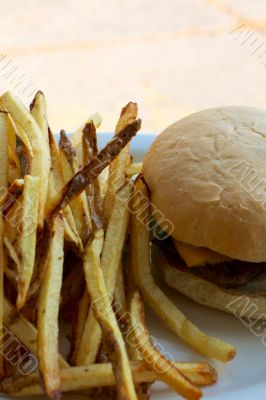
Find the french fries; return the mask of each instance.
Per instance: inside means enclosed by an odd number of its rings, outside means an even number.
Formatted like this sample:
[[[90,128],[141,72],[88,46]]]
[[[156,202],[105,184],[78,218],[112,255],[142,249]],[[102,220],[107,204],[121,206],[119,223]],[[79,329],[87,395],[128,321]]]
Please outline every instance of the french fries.
[[[88,240],[91,232],[92,226],[91,219],[89,211],[89,206],[87,201],[86,194],[83,192],[71,201],[70,205],[75,222],[76,226],[79,236],[85,245]],[[60,139],[59,143],[61,168],[63,174],[64,182],[67,183],[79,169],[79,163],[77,159],[76,152],[70,140],[67,136],[63,129],[60,133]]]
[[[106,285],[108,295],[112,299],[115,287],[117,274],[126,237],[129,218],[129,209],[128,204],[132,189],[131,183],[127,183],[118,191],[113,210],[106,233],[101,259],[101,265]],[[101,341],[101,330],[95,319],[92,309],[89,312],[80,344],[80,348],[77,354],[76,365],[86,365],[95,362]]]
[[[109,173],[106,196],[105,197],[103,213],[105,219],[108,223],[114,203],[115,195],[118,189],[124,184],[126,169],[129,163],[130,154],[129,153],[129,146],[126,146],[120,153],[118,157],[111,163]],[[137,104],[130,102],[122,109],[120,117],[115,130],[116,135],[127,126],[135,122],[136,120],[138,111]]]
[[[31,143],[33,152],[32,169],[31,174],[40,178],[41,180],[40,200],[39,221],[40,226],[42,229],[44,218],[44,211],[47,198],[51,162],[50,159],[50,154],[48,144],[35,120],[19,99],[14,96],[10,92],[6,92],[1,98],[2,103],[10,114],[15,123],[20,125],[25,131]]]
[[[54,219],[53,226],[53,235],[50,244],[46,269],[42,282],[40,290],[38,313],[38,322],[37,326],[38,332],[37,340],[38,338],[37,346],[39,358],[40,368],[44,381],[46,390],[48,394],[51,398],[57,398],[60,392],[60,375],[58,343],[59,330],[58,325],[59,302],[62,280],[64,251],[63,253],[64,237],[64,233],[62,217],[60,214]]]
[[[3,302],[4,312],[4,323],[10,330],[14,335],[17,338],[27,347],[32,354],[36,356],[38,355],[37,348],[37,329],[13,306],[7,298],[4,298],[4,304]],[[59,356],[59,360],[60,368],[67,368],[69,367],[68,363],[64,360],[62,356]]]
[[[16,306],[19,310],[25,305],[27,294],[29,288],[33,273],[35,262],[35,254],[37,234],[39,200],[40,178],[26,175],[24,179],[24,184],[22,200],[22,214],[21,219],[22,221],[20,231],[20,236],[16,248],[19,259],[18,270],[18,293]]]
[[[221,361],[226,362],[234,358],[236,351],[233,346],[221,340],[208,336],[197,328],[193,323],[188,320],[185,316],[165,294],[161,290],[156,284],[153,278],[151,270],[149,240],[150,233],[148,227],[150,216],[150,207],[149,203],[148,190],[141,176],[139,176],[136,183],[134,200],[132,203],[131,244],[131,254],[134,254],[134,260],[132,260],[135,280],[144,298],[169,328],[185,342],[197,350],[204,355]]]
[[[203,393],[195,386],[175,367],[174,363],[166,359],[153,345],[150,340],[150,337],[144,323],[144,313],[140,295],[137,290],[132,297],[130,311],[131,309],[131,324],[136,342],[137,348],[145,361],[161,380],[173,387],[176,392],[188,399],[199,399]]]
[[[59,150],[57,144],[53,135],[49,129],[49,142],[51,157],[52,166],[53,166],[50,176],[49,194],[48,205],[50,201],[55,195],[64,186],[64,182],[62,168],[60,160]],[[77,227],[70,206],[66,206],[63,212],[65,219],[64,218],[65,230],[65,236],[70,242],[74,243],[81,253],[83,252],[83,245],[77,231]]]
[[[48,128],[47,110],[46,101],[44,95],[41,91],[38,91],[35,96],[30,106],[30,111],[32,115],[37,123],[48,145],[48,139],[49,141],[48,134],[49,126]]]
[[[112,369],[112,364],[97,364],[81,367],[72,367],[68,369],[61,369],[60,374],[62,384],[61,388],[63,392],[70,392],[74,391],[116,386],[116,379]],[[174,362],[174,366],[185,376],[195,384],[201,386],[206,386],[211,385],[216,382],[217,378],[216,372],[207,362],[199,363]],[[7,380],[2,386],[4,392],[14,396],[23,396],[38,395],[43,393],[38,374],[32,374],[31,376],[20,378],[15,384],[11,381]],[[130,363],[131,370],[135,384],[147,383],[151,383],[158,379],[157,374],[149,368],[147,364],[143,361],[136,361]]]
[[[63,188],[53,200],[48,213],[48,219],[51,220],[58,212],[61,208],[65,208],[70,202],[73,199],[81,193],[86,187],[89,184],[112,162],[119,153],[137,133],[141,126],[141,120],[139,119],[128,125],[117,134],[112,141],[110,141],[100,153],[87,165],[86,165],[78,172],[74,176]]]
[[[90,213],[93,226],[94,229],[100,229],[102,226],[102,219],[101,217],[103,200],[102,202],[100,187],[100,175],[93,180],[93,183],[89,184],[86,189],[87,198],[90,210]],[[85,165],[92,161],[93,158],[97,156],[98,152],[97,142],[96,129],[92,121],[86,124],[83,130],[82,143],[82,155],[83,165]]]
[[[101,125],[102,121],[102,118],[100,114],[96,112],[75,132],[71,135],[71,140],[72,144],[76,150],[81,145],[82,141],[82,139],[83,131],[87,123],[88,124],[93,123],[96,129],[97,128]]]
[[[77,356],[77,352],[78,352],[83,333],[85,324],[87,319],[90,302],[90,298],[86,287],[83,294],[83,295],[79,302],[78,307],[78,314],[75,328],[72,359],[73,364],[75,364]]]
[[[187,320],[179,310],[166,298],[155,284],[151,275],[149,257],[149,232],[137,219],[140,203],[145,205],[144,218],[149,219],[149,199],[138,202],[138,194],[133,192],[135,185],[131,178],[142,170],[142,163],[131,164],[130,142],[141,127],[141,120],[137,118],[137,104],[130,102],[122,109],[113,138],[102,150],[98,151],[96,130],[102,118],[96,113],[72,135],[71,140],[62,130],[59,146],[49,127],[44,93],[38,91],[28,111],[15,96],[8,92],[1,96],[0,103],[5,111],[0,112],[0,157],[2,168],[0,183],[0,303],[1,350],[12,339],[8,354],[21,363],[23,350],[26,365],[32,358],[36,363],[33,370],[24,375],[12,363],[5,352],[0,353],[0,391],[13,396],[47,395],[57,400],[63,392],[71,392],[75,395],[82,394],[92,399],[148,400],[150,383],[159,379],[188,399],[198,399],[202,393],[197,386],[211,385],[217,381],[217,372],[207,363],[190,363],[169,361],[155,347],[145,326],[142,301],[139,290],[171,328],[190,344],[206,355],[226,360],[232,356],[234,349],[220,341],[206,336]],[[60,355],[59,346],[63,322],[70,330],[70,350],[67,358],[72,366]],[[139,178],[135,187],[142,193],[147,194],[145,184]]]
[[[87,286],[90,295],[92,307],[98,321],[102,328],[107,350],[113,366],[113,370],[117,380],[117,389],[119,394],[119,398],[131,400],[137,399],[129,362],[124,341],[115,316],[105,283],[102,269],[100,263],[100,256],[103,245],[103,231],[101,230],[96,233],[92,242],[85,251],[84,262],[84,269]]]

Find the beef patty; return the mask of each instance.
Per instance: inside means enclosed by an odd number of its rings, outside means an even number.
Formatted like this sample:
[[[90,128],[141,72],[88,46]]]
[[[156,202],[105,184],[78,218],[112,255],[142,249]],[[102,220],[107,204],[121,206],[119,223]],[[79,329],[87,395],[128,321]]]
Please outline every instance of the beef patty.
[[[257,263],[234,260],[213,265],[208,264],[198,267],[187,267],[185,263],[172,243],[172,240],[169,238],[163,241],[156,241],[155,244],[161,247],[168,261],[171,266],[185,272],[191,273],[225,288],[236,288],[240,286],[244,286],[251,282],[262,278],[263,275],[266,274],[266,262]]]

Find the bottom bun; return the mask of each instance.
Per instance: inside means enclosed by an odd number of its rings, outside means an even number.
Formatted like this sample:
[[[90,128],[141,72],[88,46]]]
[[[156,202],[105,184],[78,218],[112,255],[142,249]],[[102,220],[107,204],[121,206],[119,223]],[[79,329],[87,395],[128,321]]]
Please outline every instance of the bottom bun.
[[[221,310],[233,314],[239,318],[258,319],[266,320],[266,293],[251,293],[244,288],[234,289],[228,289],[222,288],[215,284],[194,275],[188,272],[181,271],[169,264],[161,249],[156,245],[152,245],[152,258],[154,263],[162,272],[165,280],[167,284],[189,298],[202,305]]]

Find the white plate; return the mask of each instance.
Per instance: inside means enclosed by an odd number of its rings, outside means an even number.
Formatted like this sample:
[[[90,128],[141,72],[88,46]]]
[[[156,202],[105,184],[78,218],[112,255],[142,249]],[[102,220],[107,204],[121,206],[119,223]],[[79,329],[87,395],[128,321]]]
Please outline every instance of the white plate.
[[[224,312],[207,308],[199,305],[179,294],[162,283],[162,287],[167,295],[171,298],[186,315],[189,318],[208,334],[228,341],[237,347],[237,355],[234,360],[225,364],[217,361],[207,360],[218,370],[219,378],[218,383],[210,387],[203,389],[205,398],[221,400],[261,400],[266,398],[266,348],[261,339],[262,336],[258,337],[237,318]],[[166,328],[162,321],[155,315],[153,311],[147,308],[146,316],[148,325],[152,334],[176,360],[183,361],[191,361],[202,360],[205,359],[184,344]],[[142,159],[145,153],[156,136],[154,135],[138,135],[132,142],[132,151],[138,160]],[[161,383],[156,383],[152,388],[152,399],[168,400],[178,398],[178,396]]]
[[[225,364],[211,360],[207,360],[218,370],[219,376],[219,382],[212,387],[204,388],[204,398],[222,400],[261,400],[266,398],[266,347],[262,342],[261,337],[255,336],[242,322],[232,315],[198,305],[161,283],[161,286],[166,293],[178,306],[186,315],[190,319],[209,335],[215,336],[228,341],[236,346],[238,353],[235,359],[229,363]],[[152,334],[164,348],[169,353],[178,361],[196,361],[205,359],[185,345],[174,335],[170,332],[159,318],[147,307],[146,317],[148,326]],[[155,138],[155,135],[140,135],[132,140],[132,150],[135,160],[140,161],[150,145]],[[160,383],[155,383],[152,388],[152,400],[169,400],[180,398],[166,386]],[[100,148],[112,137],[108,134],[99,134]],[[84,396],[65,395],[64,398],[71,400],[85,399]],[[0,397],[2,399],[7,399],[7,397]]]

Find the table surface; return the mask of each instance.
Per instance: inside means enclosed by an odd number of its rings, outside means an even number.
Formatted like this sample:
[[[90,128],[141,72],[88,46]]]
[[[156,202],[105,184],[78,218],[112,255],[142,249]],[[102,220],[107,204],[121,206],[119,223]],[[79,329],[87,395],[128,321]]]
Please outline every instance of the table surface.
[[[25,102],[29,104],[34,90],[42,89],[47,97],[50,125],[55,132],[62,128],[73,132],[92,112],[99,111],[104,118],[101,130],[112,131],[121,107],[130,100],[137,101],[143,121],[143,131],[159,133],[166,126],[177,119],[199,109],[225,104],[243,104],[263,107],[265,103],[266,72],[265,67],[266,2],[262,0],[195,0],[138,0],[134,2],[114,0],[104,1],[90,0],[45,1],[27,0],[20,2],[13,0],[1,3],[0,91],[8,89],[20,94]]]

